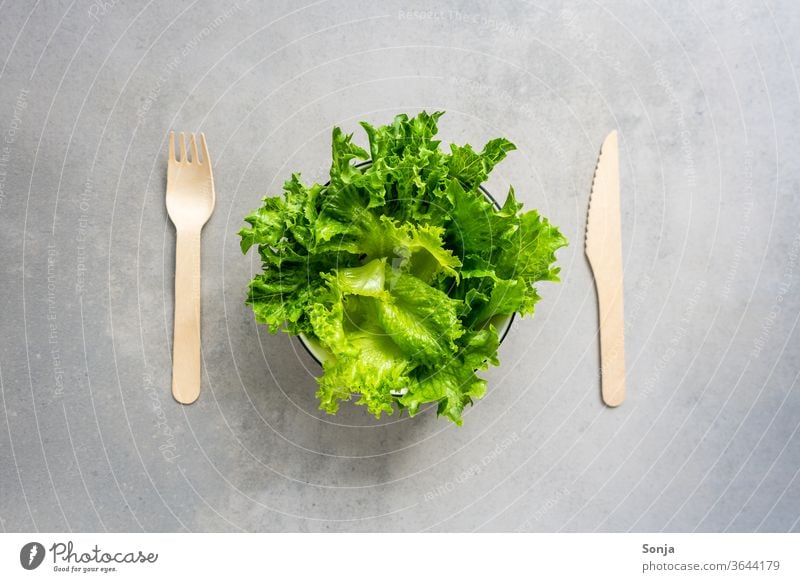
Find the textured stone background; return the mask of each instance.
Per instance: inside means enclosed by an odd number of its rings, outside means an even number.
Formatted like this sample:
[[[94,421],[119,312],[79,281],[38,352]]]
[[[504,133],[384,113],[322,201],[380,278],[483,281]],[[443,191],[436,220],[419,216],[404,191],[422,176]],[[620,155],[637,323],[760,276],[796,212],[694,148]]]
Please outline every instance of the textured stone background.
[[[0,11],[0,310],[0,524],[5,531],[435,530],[572,531],[798,531],[800,527],[800,410],[798,334],[800,258],[798,37],[800,9],[789,0],[645,3],[632,1],[528,2],[233,2],[76,2],[6,2]],[[318,411],[314,396],[316,365],[288,335],[267,335],[243,304],[245,286],[259,265],[237,248],[242,217],[298,169],[310,180],[324,180],[332,125],[358,132],[357,120],[385,122],[396,112],[447,109],[441,124],[442,139],[477,144],[504,135],[520,146],[490,180],[495,193],[514,183],[521,199],[558,223],[573,244],[560,253],[563,283],[543,285],[536,318],[516,322],[501,350],[502,367],[491,371],[489,395],[470,410],[461,430],[432,413],[376,421],[352,405],[333,418]],[[164,205],[167,130],[206,131],[214,160],[218,206],[203,234],[203,392],[198,404],[181,408],[169,396],[174,236]],[[629,399],[623,407],[609,411],[599,401],[595,292],[582,245],[588,192],[599,143],[615,126],[621,132]]]

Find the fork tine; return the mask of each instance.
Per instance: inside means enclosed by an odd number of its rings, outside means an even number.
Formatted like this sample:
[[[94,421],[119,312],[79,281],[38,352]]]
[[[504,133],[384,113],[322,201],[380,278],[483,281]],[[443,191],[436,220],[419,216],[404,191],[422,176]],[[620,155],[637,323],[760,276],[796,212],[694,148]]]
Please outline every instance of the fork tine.
[[[199,164],[198,150],[196,142],[195,134],[190,132],[190,141],[191,147],[192,163]]]
[[[200,133],[200,137],[203,159],[203,164],[210,164],[210,158],[206,141],[205,136],[203,132]]]
[[[169,148],[168,153],[169,161],[173,163],[176,159],[175,156],[175,140],[174,131],[170,131],[169,138]]]
[[[179,135],[180,149],[180,157],[179,161],[184,163],[188,161],[186,145],[185,135],[182,131]]]

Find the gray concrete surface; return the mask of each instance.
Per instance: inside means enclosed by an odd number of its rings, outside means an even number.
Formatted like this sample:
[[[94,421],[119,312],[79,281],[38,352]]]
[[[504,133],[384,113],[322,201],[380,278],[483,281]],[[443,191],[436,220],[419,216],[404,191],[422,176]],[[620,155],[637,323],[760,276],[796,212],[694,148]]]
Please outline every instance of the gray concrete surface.
[[[798,531],[800,527],[800,409],[798,336],[800,256],[799,46],[800,10],[794,2],[475,2],[151,2],[78,2],[6,2],[0,25],[0,310],[0,525],[4,531],[412,531]],[[243,304],[245,286],[259,265],[237,249],[242,217],[295,170],[323,181],[334,123],[358,134],[357,120],[388,121],[395,113],[446,109],[441,126],[443,140],[476,143],[504,135],[520,147],[492,176],[492,192],[514,184],[521,199],[562,227],[572,244],[560,254],[564,282],[543,286],[536,318],[516,322],[501,350],[502,366],[488,374],[490,389],[458,429],[432,414],[376,421],[352,405],[333,417],[317,411],[314,363],[288,335],[267,335]],[[166,135],[170,129],[206,132],[215,162],[217,208],[203,234],[203,392],[198,404],[181,408],[169,396],[174,234],[164,206]],[[588,191],[599,143],[614,126],[621,131],[629,398],[623,407],[609,411],[599,401],[595,300],[582,240]]]

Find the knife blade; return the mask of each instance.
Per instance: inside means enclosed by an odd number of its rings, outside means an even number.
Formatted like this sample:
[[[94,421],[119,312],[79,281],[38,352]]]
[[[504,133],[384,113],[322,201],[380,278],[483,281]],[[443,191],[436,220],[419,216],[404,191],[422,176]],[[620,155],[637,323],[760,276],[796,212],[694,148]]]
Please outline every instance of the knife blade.
[[[608,407],[617,407],[625,400],[624,320],[621,233],[620,190],[618,133],[614,129],[604,140],[598,158],[590,195],[585,240],[585,252],[593,273],[597,293],[599,322],[602,399]]]

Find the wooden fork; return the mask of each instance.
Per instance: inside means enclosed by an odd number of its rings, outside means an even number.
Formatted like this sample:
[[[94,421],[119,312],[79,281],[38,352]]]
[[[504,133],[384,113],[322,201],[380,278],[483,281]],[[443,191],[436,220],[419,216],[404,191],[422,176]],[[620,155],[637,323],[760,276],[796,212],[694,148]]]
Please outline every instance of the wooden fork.
[[[179,133],[180,156],[176,157],[174,132],[170,132],[166,203],[168,214],[176,229],[175,299],[172,392],[175,400],[183,404],[192,404],[199,396],[201,378],[200,341],[201,271],[201,230],[211,215],[215,204],[215,196],[211,162],[204,134],[200,134],[202,157],[199,153],[194,133],[189,135],[192,159],[188,156],[185,133]]]

